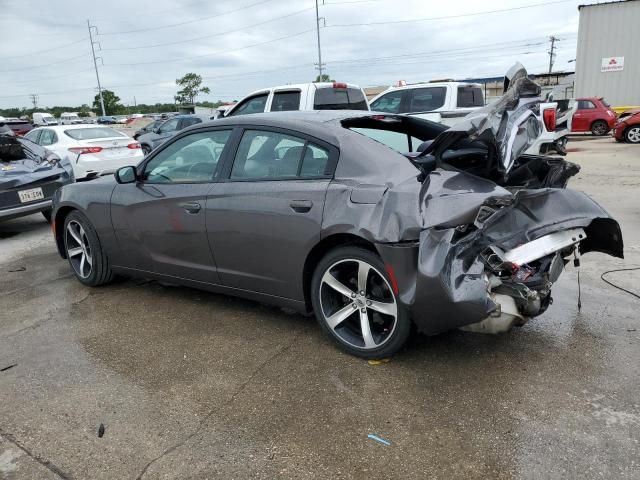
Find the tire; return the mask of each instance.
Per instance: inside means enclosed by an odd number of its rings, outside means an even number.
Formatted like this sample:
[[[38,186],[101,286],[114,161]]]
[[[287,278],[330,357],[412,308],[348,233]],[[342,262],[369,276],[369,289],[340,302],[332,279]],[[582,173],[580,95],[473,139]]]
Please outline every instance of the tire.
[[[316,318],[322,329],[342,350],[355,356],[366,359],[377,359],[391,356],[405,345],[412,329],[411,321],[407,311],[400,303],[392,288],[384,264],[378,255],[361,247],[349,246],[332,249],[317,265],[313,275],[311,286],[311,299]],[[368,272],[362,277],[364,281],[357,278],[363,272]],[[368,331],[363,331],[363,324]]]
[[[51,223],[51,220],[52,212],[49,208],[49,210],[45,210],[41,212],[47,222],[47,223]]]
[[[635,125],[630,127],[625,131],[624,136],[625,140],[630,143],[636,144],[640,143],[640,125]]]
[[[591,126],[591,133],[596,136],[602,136],[606,135],[609,131],[610,130],[608,125],[606,122],[601,120],[596,120]]]
[[[146,156],[151,152],[151,148],[148,145],[144,144],[141,146],[144,156]]]
[[[74,211],[65,218],[63,231],[65,252],[71,268],[77,279],[85,285],[94,287],[110,282],[114,277],[109,260],[101,245],[96,231],[86,216],[78,211]]]

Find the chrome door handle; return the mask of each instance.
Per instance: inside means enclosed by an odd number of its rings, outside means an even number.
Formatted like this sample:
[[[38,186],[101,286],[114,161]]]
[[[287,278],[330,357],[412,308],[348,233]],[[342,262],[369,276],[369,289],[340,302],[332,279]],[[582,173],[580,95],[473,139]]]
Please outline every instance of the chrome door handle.
[[[201,206],[199,203],[195,202],[186,202],[188,203],[184,203],[180,204],[180,208],[181,207],[188,213],[193,214],[197,213],[201,210]]]
[[[312,201],[308,200],[294,200],[290,202],[290,206],[293,211],[297,213],[306,213],[310,211],[313,205]]]

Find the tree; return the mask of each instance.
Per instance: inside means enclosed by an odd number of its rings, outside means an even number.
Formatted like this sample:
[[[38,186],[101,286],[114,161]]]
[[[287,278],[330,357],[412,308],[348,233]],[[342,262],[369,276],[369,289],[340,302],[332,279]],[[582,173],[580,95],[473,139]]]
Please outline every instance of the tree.
[[[315,80],[314,83],[329,82],[335,82],[335,80],[331,79],[329,75],[327,74],[321,74],[323,75],[318,75]]]
[[[103,101],[104,101],[105,114],[110,115],[115,114],[124,107],[119,103],[120,99],[113,91],[107,90],[102,90]],[[94,98],[93,104],[93,108],[98,112],[102,113],[102,110],[100,100],[100,95],[96,94]]]
[[[196,97],[200,94],[209,94],[211,90],[207,87],[202,85],[202,77],[194,73],[188,73],[184,76],[176,80],[177,86],[182,88],[177,93],[175,97],[176,102],[194,104]]]

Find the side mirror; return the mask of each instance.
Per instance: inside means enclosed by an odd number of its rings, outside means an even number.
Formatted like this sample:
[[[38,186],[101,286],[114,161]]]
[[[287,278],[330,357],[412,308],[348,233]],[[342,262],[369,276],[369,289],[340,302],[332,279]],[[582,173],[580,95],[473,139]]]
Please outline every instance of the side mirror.
[[[136,168],[132,166],[126,166],[122,167],[115,172],[114,176],[118,184],[123,184],[134,183],[137,179]]]
[[[160,128],[158,127],[154,128],[152,130],[153,133],[158,134],[160,133]]]

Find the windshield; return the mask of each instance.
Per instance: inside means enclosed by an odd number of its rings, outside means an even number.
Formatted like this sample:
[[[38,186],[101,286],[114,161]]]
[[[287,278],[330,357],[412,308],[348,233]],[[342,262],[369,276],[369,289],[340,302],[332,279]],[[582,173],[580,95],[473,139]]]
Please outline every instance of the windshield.
[[[64,133],[71,138],[78,140],[84,140],[108,138],[119,137],[125,137],[127,136],[113,129],[106,127],[94,127],[90,128],[85,128],[73,129],[65,130]]]

